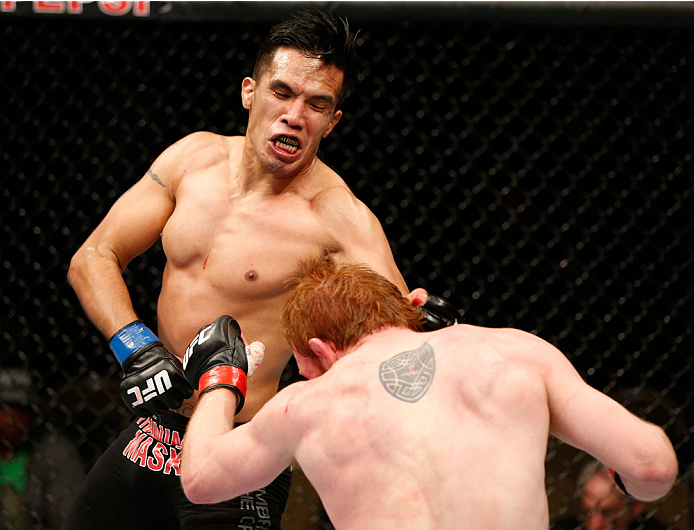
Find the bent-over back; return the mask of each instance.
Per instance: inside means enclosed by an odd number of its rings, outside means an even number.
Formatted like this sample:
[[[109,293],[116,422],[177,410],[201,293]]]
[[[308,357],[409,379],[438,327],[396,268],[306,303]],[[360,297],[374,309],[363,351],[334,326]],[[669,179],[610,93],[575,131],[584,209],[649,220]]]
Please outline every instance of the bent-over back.
[[[287,409],[305,429],[302,442],[295,449],[296,458],[319,493],[334,524],[339,528],[403,528],[460,528],[463,522],[467,528],[547,528],[548,519],[544,477],[544,463],[549,427],[549,415],[545,388],[538,364],[532,361],[543,353],[534,351],[537,342],[518,330],[496,330],[459,325],[430,333],[417,333],[402,329],[391,329],[366,337],[357,349],[339,360],[326,374],[304,386]]]

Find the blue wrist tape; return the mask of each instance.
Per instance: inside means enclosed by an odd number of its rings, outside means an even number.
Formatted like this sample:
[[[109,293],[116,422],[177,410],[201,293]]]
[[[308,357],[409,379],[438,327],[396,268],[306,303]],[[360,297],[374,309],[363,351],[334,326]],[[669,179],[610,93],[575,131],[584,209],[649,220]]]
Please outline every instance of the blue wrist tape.
[[[119,363],[122,365],[127,358],[142,347],[153,342],[159,341],[155,334],[141,322],[136,321],[117,332],[110,341],[109,345]]]

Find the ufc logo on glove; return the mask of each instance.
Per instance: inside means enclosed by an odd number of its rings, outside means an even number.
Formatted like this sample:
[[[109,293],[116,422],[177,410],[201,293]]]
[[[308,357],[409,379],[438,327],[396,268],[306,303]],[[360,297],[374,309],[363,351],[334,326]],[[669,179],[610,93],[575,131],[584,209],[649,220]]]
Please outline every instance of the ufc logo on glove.
[[[109,342],[110,347],[123,369],[123,373],[120,389],[123,400],[130,410],[140,416],[149,416],[155,414],[163,414],[170,410],[179,408],[183,401],[192,395],[193,390],[186,379],[180,362],[177,357],[167,350],[153,332],[138,320],[129,324],[117,332]]]
[[[241,332],[238,322],[228,315],[221,315],[212,324],[201,328],[186,350],[183,361],[183,369],[186,377],[192,388],[199,389],[200,396],[211,390],[218,388],[229,388],[238,394],[237,414],[244,405],[247,385],[248,361],[247,357],[248,351],[241,337]]]
[[[208,340],[211,336],[210,331],[215,324],[212,324],[208,326],[203,328],[199,332],[189,345],[186,350],[183,360],[183,369],[185,370],[191,356],[192,356],[195,345],[202,344]]]
[[[164,393],[173,386],[172,385],[169,375],[164,369],[145,381],[146,387],[142,391],[137,385],[127,390],[127,395],[134,394],[136,399],[131,404],[132,407],[136,407],[153,398]]]

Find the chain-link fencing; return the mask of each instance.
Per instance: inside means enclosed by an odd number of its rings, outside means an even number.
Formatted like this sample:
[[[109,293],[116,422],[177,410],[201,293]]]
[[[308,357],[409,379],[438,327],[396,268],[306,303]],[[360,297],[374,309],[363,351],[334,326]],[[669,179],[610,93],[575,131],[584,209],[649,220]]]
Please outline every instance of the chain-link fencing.
[[[636,7],[619,16],[582,18],[583,8],[546,14],[540,21],[523,16],[524,10],[491,6],[481,18],[470,10],[433,3],[416,17],[388,8],[328,4],[349,12],[353,26],[360,28],[361,82],[345,105],[345,115],[319,156],[336,170],[380,219],[408,286],[422,286],[460,306],[465,322],[492,327],[512,326],[537,334],[562,349],[588,382],[667,430],[679,454],[680,474],[674,491],[662,501],[649,504],[645,514],[674,529],[692,528],[692,299],[694,274],[692,245],[694,32],[687,16],[658,25],[668,8],[639,17]],[[281,10],[260,5],[261,18],[181,20],[57,16],[0,18],[2,163],[2,343],[2,429],[13,419],[15,430],[0,440],[0,528],[51,528],[66,508],[63,490],[79,479],[131,417],[118,395],[119,368],[106,343],[86,317],[65,278],[70,257],[119,196],[138,180],[162,149],[195,130],[243,135],[246,116],[240,101],[241,79],[250,73],[259,42]],[[547,489],[553,518],[577,514],[579,491],[575,483],[586,456],[551,439],[547,459]],[[125,273],[137,311],[153,325],[164,256],[158,245],[131,263]],[[314,491],[298,472],[285,516],[286,528],[331,528]],[[27,463],[40,452],[39,465]]]

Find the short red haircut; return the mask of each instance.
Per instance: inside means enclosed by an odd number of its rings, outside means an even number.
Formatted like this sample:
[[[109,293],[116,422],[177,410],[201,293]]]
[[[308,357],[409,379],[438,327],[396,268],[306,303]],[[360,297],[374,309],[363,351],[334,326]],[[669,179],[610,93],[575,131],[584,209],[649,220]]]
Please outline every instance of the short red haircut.
[[[285,339],[294,350],[306,356],[315,356],[308,346],[309,338],[318,338],[332,341],[337,349],[342,351],[356,344],[362,336],[390,326],[403,327],[418,331],[422,330],[422,318],[418,309],[399,290],[393,283],[364,265],[337,263],[327,254],[303,262],[300,274],[289,281],[295,285],[285,302],[281,322],[281,330]]]

